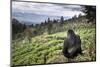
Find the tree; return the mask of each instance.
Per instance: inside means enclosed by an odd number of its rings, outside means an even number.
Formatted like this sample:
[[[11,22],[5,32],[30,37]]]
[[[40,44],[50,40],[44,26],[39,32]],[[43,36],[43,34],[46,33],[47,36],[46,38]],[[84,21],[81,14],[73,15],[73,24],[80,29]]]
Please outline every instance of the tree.
[[[26,29],[27,25],[26,27],[26,24],[23,25],[23,30]]]
[[[64,21],[64,17],[62,15],[61,17],[61,23],[65,22]]]
[[[53,27],[52,23],[48,23],[48,28],[47,26],[48,30],[47,29],[49,35],[50,34],[52,33],[52,25]]]
[[[53,23],[57,23],[58,22],[55,18],[53,21]]]
[[[72,18],[72,22],[75,22],[77,18],[77,16],[75,14]]]
[[[81,12],[78,16],[78,18],[81,18],[82,16]]]
[[[12,21],[12,33],[13,35],[18,33],[22,32],[22,24],[20,23],[19,22],[16,18],[13,18]]]
[[[51,22],[49,17],[48,19],[48,23]]]
[[[32,25],[29,25],[29,27],[34,27],[34,24],[30,24]]]
[[[77,19],[77,15],[74,15],[73,18],[74,20]]]
[[[12,38],[14,39],[18,33],[22,33],[24,30],[25,28],[26,30],[26,25],[19,22],[16,18],[12,18]]]
[[[95,21],[96,21],[96,6],[84,6],[83,8],[85,9],[81,10],[84,12],[86,17],[88,20],[87,22],[89,23],[90,22],[94,23],[92,22]]]

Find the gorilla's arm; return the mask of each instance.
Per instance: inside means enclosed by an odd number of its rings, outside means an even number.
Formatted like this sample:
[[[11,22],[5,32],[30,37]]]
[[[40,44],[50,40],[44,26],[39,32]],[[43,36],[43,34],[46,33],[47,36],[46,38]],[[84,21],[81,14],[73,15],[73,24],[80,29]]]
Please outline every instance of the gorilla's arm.
[[[75,53],[80,52],[81,52],[81,40],[79,35],[76,35],[75,41],[74,45],[70,48],[68,49],[68,53],[72,55]]]

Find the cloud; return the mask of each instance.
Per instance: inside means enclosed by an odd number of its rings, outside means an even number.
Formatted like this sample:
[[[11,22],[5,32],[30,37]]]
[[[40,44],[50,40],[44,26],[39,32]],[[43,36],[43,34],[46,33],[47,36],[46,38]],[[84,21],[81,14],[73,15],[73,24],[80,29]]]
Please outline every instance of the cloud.
[[[55,16],[63,16],[67,17],[67,16],[71,17],[75,15],[79,15],[80,13],[83,14],[80,10],[82,7],[78,5],[67,5],[63,4],[65,5],[61,4],[63,5],[59,4],[55,4],[43,3],[39,3],[25,2],[17,2],[13,1],[12,4],[12,12],[17,12],[28,13],[32,13],[42,15]]]

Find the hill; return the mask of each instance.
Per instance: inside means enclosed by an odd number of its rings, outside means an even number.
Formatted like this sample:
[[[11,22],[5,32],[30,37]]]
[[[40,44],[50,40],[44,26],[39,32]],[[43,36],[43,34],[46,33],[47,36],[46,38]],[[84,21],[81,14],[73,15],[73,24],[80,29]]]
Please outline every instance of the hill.
[[[30,41],[29,43],[27,39],[17,39],[12,41],[12,46],[11,44],[12,50],[12,65],[27,65],[34,64],[32,65],[39,64],[43,64],[60,63],[70,62],[89,61],[95,61],[96,59],[96,35],[95,37],[96,33],[96,29],[95,24],[89,23],[83,23],[85,22],[81,23],[79,22],[73,23],[65,23],[67,22],[66,20],[62,27],[60,27],[58,28],[62,30],[54,33],[49,34],[46,32],[43,33],[43,34],[32,37],[31,43]],[[67,34],[66,33],[69,28],[72,28],[75,32],[76,34],[80,35],[82,43],[81,48],[82,46],[82,53],[83,53],[82,55],[80,54],[72,59],[65,58],[62,53],[62,49],[64,38],[65,38]],[[55,25],[57,26],[56,23]]]

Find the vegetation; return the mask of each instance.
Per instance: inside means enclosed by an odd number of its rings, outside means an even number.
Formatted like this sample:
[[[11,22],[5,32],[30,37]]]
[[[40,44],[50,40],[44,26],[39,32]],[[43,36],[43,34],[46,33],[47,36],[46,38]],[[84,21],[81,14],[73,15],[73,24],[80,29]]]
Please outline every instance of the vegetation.
[[[13,40],[12,47],[12,64],[15,65],[23,65],[36,64],[40,64],[55,63],[69,62],[68,59],[69,58],[65,58],[62,53],[62,48],[64,39],[66,36],[66,31],[67,29],[68,28],[73,27],[73,28],[75,31],[75,33],[79,34],[81,38],[82,42],[82,53],[84,54],[80,55],[79,55],[73,59],[71,60],[76,62],[83,61],[92,61],[96,60],[95,57],[96,59],[95,52],[95,34],[96,36],[95,31],[95,25],[90,24],[86,23],[65,23],[67,24],[63,26],[68,27],[63,29],[66,29],[65,31],[59,32],[53,34],[49,34],[45,33],[44,34],[33,37],[32,36],[32,40],[31,42],[27,42],[29,41],[24,39],[19,41]]]
[[[85,14],[85,15],[88,20],[87,22],[90,23],[88,22],[96,21],[96,7],[95,6],[89,7],[91,6],[84,6],[84,9],[82,10]]]
[[[66,20],[64,20],[63,15],[60,20],[55,20],[57,19],[51,20],[50,19],[50,18],[44,22],[40,24],[32,25],[28,25],[20,24],[22,25],[20,29],[23,29],[20,31],[13,30],[12,33],[14,33],[14,40],[13,38],[11,47],[12,51],[12,65],[20,65],[41,64],[46,64],[57,63],[72,62],[89,61],[95,61],[96,59],[96,30],[96,26],[95,21],[91,21],[94,23],[87,23],[87,20],[85,16],[78,15],[80,16],[78,17],[75,16],[70,19]],[[82,43],[81,48],[82,46],[82,54],[80,54],[72,59],[68,58],[65,58],[62,53],[62,48],[64,39],[67,37],[67,33],[66,33],[68,29],[72,29],[74,30],[76,34],[80,35],[80,36]],[[18,23],[16,23],[13,29],[15,29],[19,30],[19,24],[17,27],[16,24]],[[19,22],[17,21],[18,20],[14,21],[11,23]]]

